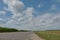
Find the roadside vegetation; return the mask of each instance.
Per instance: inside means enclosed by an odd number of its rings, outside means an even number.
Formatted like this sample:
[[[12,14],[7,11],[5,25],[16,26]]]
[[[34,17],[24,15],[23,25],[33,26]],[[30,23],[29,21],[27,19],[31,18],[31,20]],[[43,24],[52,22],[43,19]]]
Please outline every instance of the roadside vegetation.
[[[19,32],[31,32],[28,30],[19,30]]]
[[[38,36],[46,40],[60,40],[60,30],[50,30],[52,31],[48,30],[50,31],[41,31],[35,32]]]
[[[19,30],[12,28],[8,28],[0,27],[0,32],[17,32]]]
[[[0,33],[3,32],[30,32],[27,30],[20,30],[12,28],[8,28],[0,27]]]

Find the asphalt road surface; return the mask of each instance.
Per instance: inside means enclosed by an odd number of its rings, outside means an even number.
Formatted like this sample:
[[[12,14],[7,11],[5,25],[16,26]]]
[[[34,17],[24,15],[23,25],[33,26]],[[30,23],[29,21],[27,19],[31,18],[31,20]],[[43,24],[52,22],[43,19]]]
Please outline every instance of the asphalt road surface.
[[[36,33],[31,32],[13,32],[9,33],[0,33],[0,40],[44,40],[40,38],[35,34]]]

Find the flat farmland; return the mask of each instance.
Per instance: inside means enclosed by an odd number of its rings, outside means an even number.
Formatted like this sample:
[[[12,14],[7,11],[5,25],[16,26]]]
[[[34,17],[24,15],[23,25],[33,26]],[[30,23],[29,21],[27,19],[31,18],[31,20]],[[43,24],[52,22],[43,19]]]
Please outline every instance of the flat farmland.
[[[55,31],[57,30],[51,31],[53,30],[49,31],[43,31],[35,32],[38,36],[44,38],[46,40],[60,40],[60,31],[59,30]]]

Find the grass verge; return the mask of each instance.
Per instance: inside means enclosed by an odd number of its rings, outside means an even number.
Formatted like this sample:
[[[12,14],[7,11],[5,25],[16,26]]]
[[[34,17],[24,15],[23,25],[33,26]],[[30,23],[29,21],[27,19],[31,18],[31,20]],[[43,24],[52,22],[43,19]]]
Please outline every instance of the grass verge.
[[[40,32],[35,32],[38,36],[44,38],[46,40],[60,40],[60,31],[38,31]]]

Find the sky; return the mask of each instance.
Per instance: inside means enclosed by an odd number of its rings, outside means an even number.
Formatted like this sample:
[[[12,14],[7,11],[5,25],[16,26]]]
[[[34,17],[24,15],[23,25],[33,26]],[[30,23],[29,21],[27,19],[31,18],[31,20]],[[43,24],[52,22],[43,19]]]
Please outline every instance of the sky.
[[[0,0],[0,26],[3,27],[14,28],[24,30],[47,30],[56,29],[60,29],[60,0]]]

